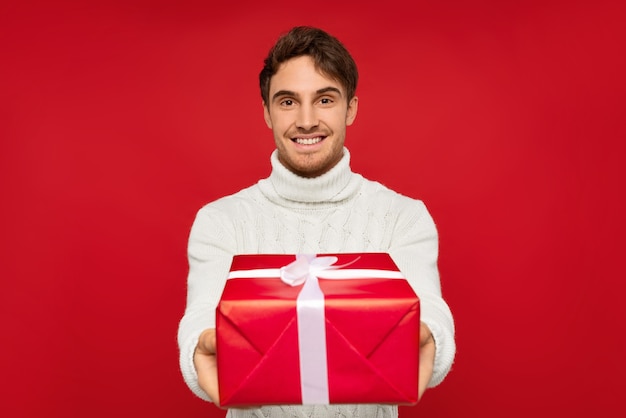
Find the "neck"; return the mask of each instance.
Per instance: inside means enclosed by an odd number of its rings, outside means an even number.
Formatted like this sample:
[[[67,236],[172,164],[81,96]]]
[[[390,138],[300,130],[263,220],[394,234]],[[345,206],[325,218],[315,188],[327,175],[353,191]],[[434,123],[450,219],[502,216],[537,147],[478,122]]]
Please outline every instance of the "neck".
[[[262,180],[259,184],[267,197],[273,196],[277,199],[294,204],[322,204],[340,201],[353,196],[360,184],[361,176],[352,172],[350,168],[350,153],[345,147],[343,156],[331,170],[317,177],[307,178],[300,176],[290,171],[279,161],[277,151],[273,152],[271,158],[272,172],[269,178]]]

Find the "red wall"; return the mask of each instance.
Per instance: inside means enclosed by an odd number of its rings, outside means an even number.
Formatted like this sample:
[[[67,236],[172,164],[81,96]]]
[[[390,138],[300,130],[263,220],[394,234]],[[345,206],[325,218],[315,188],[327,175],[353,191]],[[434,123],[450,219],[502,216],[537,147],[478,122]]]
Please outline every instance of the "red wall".
[[[202,1],[109,2],[105,4],[9,2],[0,6],[0,209],[1,251],[0,278],[1,369],[0,413],[3,417],[220,416],[224,413],[194,397],[183,384],[177,365],[176,328],[185,304],[186,240],[195,213],[204,203],[237,190],[267,175],[273,142],[263,120],[256,78],[264,55],[279,33],[296,24],[316,24],[337,35],[352,50],[361,70],[359,117],[347,133],[355,170],[427,203],[440,229],[442,286],[458,325],[458,356],[449,378],[414,408],[401,408],[402,416],[479,416],[483,417],[624,416],[621,394],[626,370],[623,289],[624,271],[624,159],[626,148],[623,15],[618,2],[549,1],[509,2],[485,1],[396,2],[343,6],[336,2],[229,2],[217,9]]]

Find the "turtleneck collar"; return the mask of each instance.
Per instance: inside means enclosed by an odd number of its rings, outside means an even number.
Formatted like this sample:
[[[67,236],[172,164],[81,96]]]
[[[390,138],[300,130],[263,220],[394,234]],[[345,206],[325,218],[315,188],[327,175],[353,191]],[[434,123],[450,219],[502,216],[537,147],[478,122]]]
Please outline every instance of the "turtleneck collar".
[[[320,176],[313,178],[307,178],[296,175],[280,163],[276,149],[270,156],[272,171],[269,177],[259,181],[258,185],[265,196],[276,203],[283,204],[313,204],[317,203],[322,204],[343,201],[355,195],[361,184],[362,176],[352,172],[350,166],[350,152],[344,147],[343,157],[331,170]]]

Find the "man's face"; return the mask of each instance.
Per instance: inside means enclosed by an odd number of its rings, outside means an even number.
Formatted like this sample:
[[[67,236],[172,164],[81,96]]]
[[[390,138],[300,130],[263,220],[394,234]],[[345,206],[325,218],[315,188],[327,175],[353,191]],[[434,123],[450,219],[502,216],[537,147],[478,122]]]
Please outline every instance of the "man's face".
[[[308,56],[300,56],[284,62],[270,81],[269,103],[265,103],[264,110],[265,121],[272,130],[278,153],[279,161],[292,172],[304,177],[316,177],[325,173],[337,164],[342,157],[346,131],[346,127],[352,124],[356,116],[358,100],[355,96],[348,104],[345,91],[339,82],[325,76],[316,70],[313,60]]]

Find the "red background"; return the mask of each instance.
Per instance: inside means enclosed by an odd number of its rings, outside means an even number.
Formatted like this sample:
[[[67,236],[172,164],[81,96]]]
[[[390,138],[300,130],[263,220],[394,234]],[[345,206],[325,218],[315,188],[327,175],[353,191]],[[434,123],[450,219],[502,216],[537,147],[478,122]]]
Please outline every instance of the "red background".
[[[402,416],[479,416],[483,417],[572,416],[616,417],[624,414],[622,395],[625,373],[624,282],[624,157],[626,149],[623,14],[617,1],[502,1],[375,2],[341,6],[340,2],[228,2],[214,7],[203,1],[58,3],[4,2],[0,6],[0,106],[1,354],[0,414],[4,417],[221,416],[222,412],[192,396],[178,372],[176,329],[185,304],[186,240],[195,212],[206,202],[236,191],[267,175],[273,142],[263,121],[257,78],[265,54],[280,32],[296,24],[316,24],[340,37],[353,53],[361,72],[359,117],[347,133],[355,171],[426,202],[440,229],[443,291],[456,317],[459,353],[450,376],[415,408],[401,408]]]

